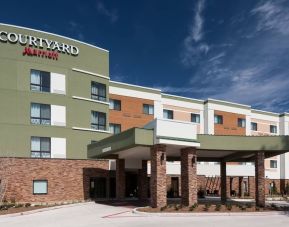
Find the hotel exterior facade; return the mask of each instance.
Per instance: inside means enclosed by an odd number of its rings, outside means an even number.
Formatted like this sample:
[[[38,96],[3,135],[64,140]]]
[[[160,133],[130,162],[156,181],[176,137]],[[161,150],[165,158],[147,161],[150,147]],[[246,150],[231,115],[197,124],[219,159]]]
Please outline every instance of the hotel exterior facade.
[[[109,54],[107,50],[58,35],[10,25],[0,24],[0,139],[0,200],[14,200],[18,202],[49,203],[80,201],[91,199],[122,199],[129,197],[147,199],[151,193],[152,198],[161,197],[153,182],[161,171],[166,176],[162,178],[162,189],[166,197],[180,197],[186,195],[193,198],[197,192],[202,191],[209,195],[220,195],[226,191],[225,197],[238,196],[255,198],[258,179],[263,178],[264,187],[260,189],[267,195],[273,191],[285,194],[289,183],[289,144],[286,136],[289,134],[289,113],[281,114],[252,109],[250,106],[213,99],[200,100],[165,94],[161,90],[112,81],[109,77]],[[149,159],[144,155],[149,147],[154,155],[154,149],[166,151],[166,157],[156,155],[156,160],[165,161],[165,169],[158,168],[153,158]],[[197,163],[186,170],[181,166],[184,156],[177,157],[176,151],[180,150]],[[254,165],[253,156],[262,150],[266,151],[260,168]],[[115,141],[123,144],[136,137],[141,141],[123,149],[113,145]],[[225,150],[220,146],[228,140],[232,147]],[[203,149],[196,156],[196,151],[187,150],[191,147],[199,147]],[[160,206],[165,204],[153,199],[152,206]],[[256,178],[256,169],[264,172],[263,176]],[[193,179],[193,185],[186,183],[185,179]],[[195,173],[196,178],[190,178],[191,171]],[[246,150],[245,155],[241,152],[236,150]],[[205,149],[201,146],[206,143]]]

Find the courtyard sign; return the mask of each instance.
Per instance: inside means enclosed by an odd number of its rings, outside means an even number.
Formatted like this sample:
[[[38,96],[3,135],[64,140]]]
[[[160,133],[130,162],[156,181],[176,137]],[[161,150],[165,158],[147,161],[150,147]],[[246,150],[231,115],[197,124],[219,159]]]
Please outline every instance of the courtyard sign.
[[[60,43],[56,41],[37,37],[29,35],[18,34],[14,33],[9,33],[5,31],[0,31],[0,42],[7,43],[15,44],[18,43],[24,46],[25,45],[29,45],[29,47],[25,47],[24,52],[23,50],[23,55],[34,56],[51,58],[57,60],[58,56],[58,53],[68,54],[69,55],[76,56],[79,54],[79,50],[76,46],[70,45],[64,43]],[[41,50],[45,48],[47,50]]]

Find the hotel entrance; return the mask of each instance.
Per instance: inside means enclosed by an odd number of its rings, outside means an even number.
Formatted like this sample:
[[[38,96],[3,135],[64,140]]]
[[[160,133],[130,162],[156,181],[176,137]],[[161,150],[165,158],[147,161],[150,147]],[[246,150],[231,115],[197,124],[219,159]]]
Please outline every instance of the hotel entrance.
[[[94,178],[91,178],[90,181],[90,198],[93,199],[102,199],[106,198],[107,184],[107,179],[104,177],[98,177]]]
[[[138,177],[137,173],[131,172],[127,172],[126,175],[126,191],[125,196],[128,198],[137,198],[138,196]]]

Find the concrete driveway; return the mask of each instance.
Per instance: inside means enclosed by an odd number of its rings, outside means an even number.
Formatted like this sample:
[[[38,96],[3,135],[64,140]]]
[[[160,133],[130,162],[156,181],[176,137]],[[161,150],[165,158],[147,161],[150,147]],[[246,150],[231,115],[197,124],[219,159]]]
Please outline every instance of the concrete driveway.
[[[136,227],[148,226],[165,227],[191,226],[212,227],[232,227],[247,226],[254,225],[254,227],[267,227],[278,226],[282,227],[289,226],[289,215],[273,215],[251,216],[230,216],[203,216],[199,217],[193,216],[180,217],[173,215],[168,217],[146,216],[142,216],[132,213],[132,208],[118,206],[120,207],[110,206],[91,202],[80,204],[70,205],[51,210],[37,212],[32,214],[19,215],[15,216],[0,216],[0,226],[7,227],[59,227],[84,227],[101,226],[99,227],[112,226],[127,227],[131,226]]]

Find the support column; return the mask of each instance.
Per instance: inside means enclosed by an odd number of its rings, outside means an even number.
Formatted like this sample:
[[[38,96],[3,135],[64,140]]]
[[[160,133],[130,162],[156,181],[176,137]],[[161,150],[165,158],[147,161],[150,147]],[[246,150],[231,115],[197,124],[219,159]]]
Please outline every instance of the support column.
[[[226,172],[226,162],[222,161],[221,161],[220,165],[221,171],[220,169],[221,179],[221,201],[222,203],[226,203],[228,197],[229,198],[230,196],[230,177],[227,177]]]
[[[147,162],[146,160],[142,160],[142,167],[143,168],[139,169],[138,186],[139,196],[139,200],[146,200],[148,197],[148,181],[147,166]]]
[[[197,199],[197,159],[196,148],[194,147],[190,147],[182,149],[181,150],[181,199],[182,205],[187,206],[192,206],[193,204],[198,202]]]
[[[265,205],[265,173],[264,160],[265,156],[264,152],[256,152],[255,157],[255,193],[256,205],[262,207],[266,206]]]
[[[124,200],[125,198],[125,182],[126,184],[125,175],[125,160],[123,159],[116,159],[116,199],[119,200]]]
[[[166,174],[166,145],[156,144],[151,147],[151,177],[150,181],[151,187],[151,207],[155,208],[158,207],[163,207],[167,205]]]
[[[239,186],[238,184],[239,188],[239,197],[242,198],[244,197],[244,185],[243,187],[244,178],[242,177],[240,177],[238,178],[239,182]]]

